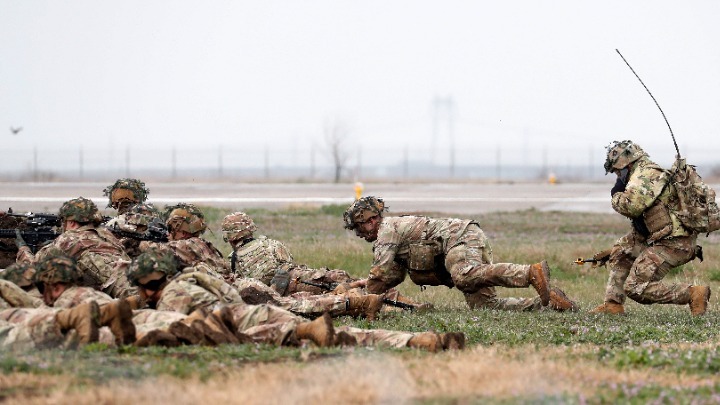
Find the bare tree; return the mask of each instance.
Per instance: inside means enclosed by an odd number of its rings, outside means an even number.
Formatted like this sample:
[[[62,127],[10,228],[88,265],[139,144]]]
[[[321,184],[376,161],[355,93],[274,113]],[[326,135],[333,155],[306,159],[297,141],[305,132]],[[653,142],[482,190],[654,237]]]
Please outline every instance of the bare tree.
[[[345,142],[349,134],[349,128],[341,121],[336,119],[326,123],[324,130],[324,136],[327,147],[334,166],[334,182],[339,183],[342,173],[345,168],[350,154],[345,149]]]

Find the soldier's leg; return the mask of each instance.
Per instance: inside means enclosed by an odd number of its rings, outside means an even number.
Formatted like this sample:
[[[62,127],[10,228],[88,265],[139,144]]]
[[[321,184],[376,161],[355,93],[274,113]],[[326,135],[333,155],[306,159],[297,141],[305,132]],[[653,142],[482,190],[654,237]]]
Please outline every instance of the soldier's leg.
[[[303,283],[302,281],[307,281],[313,283],[330,285],[356,281],[356,279],[351,277],[348,273],[342,270],[318,269],[311,269],[304,266],[296,266],[289,270],[290,277],[290,281],[287,289],[283,295],[290,295],[299,292],[308,292],[314,294],[322,294],[328,292],[319,287]]]
[[[0,308],[36,308],[44,305],[43,304],[42,300],[33,296],[12,282],[5,280],[0,280]]]
[[[82,343],[88,343],[97,341],[100,315],[97,303],[92,302],[83,304],[71,309],[37,308],[20,308],[0,311],[0,321],[5,321],[15,326],[5,330],[6,335],[0,337],[3,346],[17,349],[55,347],[59,346],[74,347]]]
[[[671,269],[686,263],[694,258],[695,237],[690,237],[661,240],[644,250],[635,261],[626,282],[626,294],[635,301],[644,304],[672,304],[685,305],[690,303],[690,285],[685,283],[665,284],[661,281]]]
[[[464,295],[469,307],[473,309],[479,308],[520,311],[529,311],[540,310],[542,307],[539,297],[532,298],[516,298],[512,297],[506,298],[498,298],[494,287],[483,287],[472,293],[464,293]]]
[[[633,231],[622,237],[616,242],[611,251],[607,266],[609,270],[609,275],[606,287],[604,302],[623,305],[625,301],[625,284],[635,260],[642,251],[646,248],[645,239]]]
[[[463,349],[465,345],[465,336],[461,333],[450,333],[440,334],[432,332],[411,332],[380,329],[362,329],[349,326],[341,326],[335,329],[338,335],[344,333],[354,338],[357,345],[367,347],[371,346],[395,348],[413,347],[433,351],[452,349]]]
[[[295,329],[297,325],[306,321],[305,319],[288,311],[281,308],[269,305],[258,305],[232,304],[228,306],[232,313],[233,322],[236,330],[249,336],[254,342],[280,345],[293,343]]]

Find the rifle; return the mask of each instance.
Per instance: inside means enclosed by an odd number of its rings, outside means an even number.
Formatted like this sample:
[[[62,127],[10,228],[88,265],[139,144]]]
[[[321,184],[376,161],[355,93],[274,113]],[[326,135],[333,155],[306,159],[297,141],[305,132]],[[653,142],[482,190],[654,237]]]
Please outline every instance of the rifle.
[[[163,243],[168,242],[167,229],[158,225],[150,224],[144,233],[140,233],[122,230],[116,226],[106,228],[115,235],[121,238],[129,238],[142,241],[149,241]]]
[[[53,240],[58,237],[61,233],[54,230],[50,227],[39,227],[34,229],[26,229],[20,230],[20,234],[29,248],[30,248],[33,254],[43,245],[47,242]],[[0,238],[9,238],[16,239],[16,229],[0,229]]]
[[[302,280],[298,277],[296,281],[304,284],[320,288],[326,291],[333,291],[340,283],[331,283],[315,282]],[[383,303],[403,309],[412,311],[412,310],[416,309],[414,305],[401,302],[384,297],[383,298]]]
[[[61,227],[61,221],[60,217],[54,214],[40,213],[35,213],[29,212],[25,214],[19,214],[13,213],[12,208],[9,208],[6,215],[13,217],[20,218],[24,218],[26,227],[35,229],[43,227],[51,228],[54,227]]]
[[[573,263],[578,265],[582,265],[586,263],[597,263],[602,261],[602,259],[596,259],[592,258],[588,259],[578,258]]]

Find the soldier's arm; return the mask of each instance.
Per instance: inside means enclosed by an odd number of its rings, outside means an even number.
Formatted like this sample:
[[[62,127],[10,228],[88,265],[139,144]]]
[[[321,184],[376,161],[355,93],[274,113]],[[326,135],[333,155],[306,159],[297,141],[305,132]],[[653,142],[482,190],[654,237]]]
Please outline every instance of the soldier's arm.
[[[640,171],[640,173],[631,176],[625,191],[615,193],[612,197],[612,206],[614,210],[624,216],[631,218],[639,218],[645,210],[648,209],[659,196],[663,189],[667,181],[665,173],[655,169]]]
[[[367,287],[368,292],[376,294],[382,293],[398,285],[405,279],[407,272],[405,268],[399,265],[394,261],[397,245],[391,244],[386,245],[376,245],[374,249],[375,257],[374,262],[367,280]]]

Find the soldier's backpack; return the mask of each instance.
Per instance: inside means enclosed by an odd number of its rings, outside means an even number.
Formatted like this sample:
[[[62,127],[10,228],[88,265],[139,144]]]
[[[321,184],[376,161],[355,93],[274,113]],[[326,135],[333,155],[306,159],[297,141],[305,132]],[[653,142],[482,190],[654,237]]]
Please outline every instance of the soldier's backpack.
[[[716,192],[704,182],[693,165],[688,165],[684,159],[678,157],[670,170],[671,177],[671,181],[676,189],[679,200],[679,210],[676,214],[684,226],[699,233],[709,233],[720,229],[720,210],[715,200]]]

